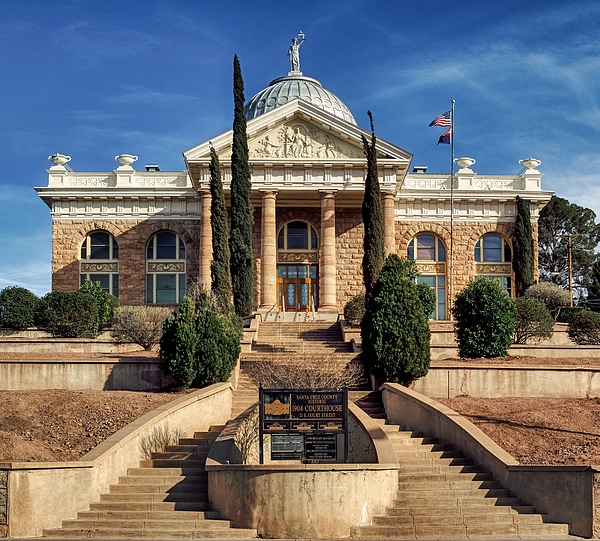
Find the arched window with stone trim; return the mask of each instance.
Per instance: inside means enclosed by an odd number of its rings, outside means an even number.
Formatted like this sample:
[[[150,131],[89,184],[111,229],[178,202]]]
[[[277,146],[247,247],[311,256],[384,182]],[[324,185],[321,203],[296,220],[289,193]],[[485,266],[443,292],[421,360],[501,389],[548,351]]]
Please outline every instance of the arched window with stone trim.
[[[186,292],[186,254],[185,243],[176,233],[169,231],[160,231],[152,236],[147,245],[146,258],[146,303],[151,304],[177,304],[181,302]]]
[[[477,242],[474,249],[475,271],[475,278],[482,277],[487,277],[495,279],[508,294],[512,296],[512,254],[510,245],[507,240],[497,234],[489,233],[482,236]]]
[[[279,230],[277,240],[277,296],[279,309],[287,311],[308,311],[318,308],[319,289],[318,262],[318,236],[314,227],[306,221],[294,220],[284,224]]]
[[[118,297],[119,284],[118,251],[118,243],[112,235],[106,231],[95,231],[87,234],[81,246],[80,253],[80,284],[83,285],[87,278],[94,282],[99,282],[103,290],[110,294]]]
[[[442,239],[431,233],[419,233],[409,241],[407,252],[407,258],[415,260],[421,274],[417,278],[417,283],[426,283],[436,292],[436,307],[433,313],[428,315],[431,319],[442,320],[447,319],[446,286],[446,249]]]

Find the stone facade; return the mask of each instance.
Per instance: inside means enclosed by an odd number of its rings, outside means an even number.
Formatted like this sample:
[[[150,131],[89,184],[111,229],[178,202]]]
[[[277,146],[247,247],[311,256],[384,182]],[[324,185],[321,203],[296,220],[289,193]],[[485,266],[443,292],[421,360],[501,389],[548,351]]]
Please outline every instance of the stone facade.
[[[363,248],[362,204],[366,169],[362,138],[370,135],[356,125],[351,117],[337,116],[300,96],[249,118],[247,128],[252,176],[254,283],[254,308],[263,312],[283,310],[279,293],[281,285],[287,286],[286,297],[299,299],[292,309],[341,311],[348,300],[363,290],[362,266]],[[52,254],[53,289],[74,290],[80,286],[80,247],[88,233],[105,230],[114,236],[119,246],[118,270],[120,302],[125,305],[145,304],[146,245],[155,232],[174,231],[185,242],[187,287],[194,281],[210,286],[212,250],[210,224],[210,145],[219,154],[225,198],[231,194],[231,130],[184,152],[185,172],[137,171],[131,166],[136,156],[122,155],[116,158],[122,164],[110,173],[76,173],[66,166],[67,156],[53,155],[46,188],[36,188],[52,212]],[[539,159],[520,160],[524,170],[518,175],[500,176],[481,175],[469,168],[476,160],[461,157],[456,175],[409,172],[412,155],[399,147],[378,138],[378,174],[382,195],[385,252],[407,257],[407,244],[420,232],[438,236],[446,250],[446,262],[420,262],[429,273],[447,277],[435,281],[438,294],[446,290],[447,299],[438,299],[440,314],[450,306],[450,281],[455,295],[477,274],[512,277],[512,267],[504,261],[475,262],[474,247],[483,234],[497,234],[512,246],[517,196],[529,201],[535,241],[539,212],[553,194],[542,189]],[[284,225],[295,221],[304,222],[314,228],[319,248],[278,250],[278,235]],[[279,266],[284,264],[318,274],[318,279],[298,276],[295,285],[278,277]],[[450,227],[453,222],[453,277],[449,281]],[[307,77],[303,82],[314,88],[319,83]]]
[[[145,303],[146,249],[147,243],[154,233],[161,231],[171,231],[177,233],[186,245],[186,262],[187,288],[199,277],[199,253],[200,221],[190,220],[54,220],[52,226],[52,290],[74,291],[80,287],[80,276],[79,259],[81,246],[87,234],[96,231],[108,231],[116,240],[119,247],[119,294],[121,305],[139,305]]]

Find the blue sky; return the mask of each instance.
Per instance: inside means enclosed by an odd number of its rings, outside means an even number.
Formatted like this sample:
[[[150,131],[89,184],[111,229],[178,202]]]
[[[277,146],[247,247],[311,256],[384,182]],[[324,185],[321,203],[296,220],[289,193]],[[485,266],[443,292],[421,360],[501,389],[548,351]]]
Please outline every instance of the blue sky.
[[[301,48],[301,68],[304,74],[315,78],[347,104],[360,125],[368,129],[367,109],[373,111],[377,135],[415,154],[413,164],[427,164],[431,173],[449,170],[449,146],[436,144],[441,128],[428,128],[429,122],[456,101],[456,155],[476,158],[475,171],[482,174],[516,174],[520,168],[518,160],[532,156],[542,160],[543,186],[575,203],[592,208],[600,217],[600,4],[596,1],[437,1],[421,0],[351,1],[306,0],[302,2],[170,0],[2,0],[0,7],[0,129],[4,159],[0,174],[0,287],[19,284],[41,295],[50,289],[51,225],[49,210],[32,188],[47,184],[48,155],[58,152],[72,156],[71,167],[77,171],[110,171],[117,166],[113,156],[123,153],[139,155],[138,169],[145,163],[159,163],[162,170],[183,170],[182,152],[229,129],[232,122],[232,55],[239,55],[248,99],[289,70],[287,51],[292,37],[302,30],[307,38]]]

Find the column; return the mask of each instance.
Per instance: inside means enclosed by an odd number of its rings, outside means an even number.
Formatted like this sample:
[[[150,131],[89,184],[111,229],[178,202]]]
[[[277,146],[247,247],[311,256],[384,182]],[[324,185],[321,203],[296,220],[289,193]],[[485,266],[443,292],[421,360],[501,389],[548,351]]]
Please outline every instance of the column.
[[[321,190],[321,230],[320,263],[319,269],[321,286],[320,291],[320,302],[319,311],[338,311],[337,302],[337,294],[336,289],[337,285],[336,276],[337,274],[335,238],[335,197],[338,191]]]
[[[261,280],[260,303],[259,309],[270,309],[277,304],[277,247],[276,224],[276,199],[278,190],[260,190],[262,201],[261,226]]]
[[[200,238],[199,261],[199,280],[206,290],[210,290],[212,281],[210,264],[212,260],[212,229],[210,220],[211,214],[211,195],[209,190],[199,190],[200,202],[201,223]]]
[[[391,191],[382,191],[382,198],[383,223],[384,229],[384,256],[386,257],[395,252],[395,223],[394,219],[395,201],[395,192]]]

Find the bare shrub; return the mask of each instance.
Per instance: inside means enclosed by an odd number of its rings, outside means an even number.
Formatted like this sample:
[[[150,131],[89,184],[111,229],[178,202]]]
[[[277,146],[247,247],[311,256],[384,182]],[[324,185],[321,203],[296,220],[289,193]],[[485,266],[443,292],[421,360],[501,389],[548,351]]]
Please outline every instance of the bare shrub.
[[[179,428],[172,429],[168,423],[153,428],[149,435],[140,437],[140,447],[142,456],[146,459],[151,459],[153,454],[159,452],[164,452],[167,446],[177,444],[180,438],[185,437],[185,433]]]
[[[113,319],[112,338],[117,341],[133,342],[141,346],[146,350],[152,350],[158,343],[162,335],[163,323],[171,315],[171,309],[167,307],[149,306],[123,306],[115,309]]]
[[[234,437],[234,441],[241,454],[243,464],[258,463],[259,425],[259,418],[258,407],[256,407],[240,422]]]
[[[301,358],[293,357],[287,358],[283,354],[279,361],[253,361],[244,366],[245,373],[252,379],[255,384],[268,388],[279,388],[294,389],[311,388],[334,389],[346,387],[351,388],[356,388],[365,383],[364,367],[361,362],[354,361],[347,363],[338,360],[332,355],[324,357],[320,355],[305,355]]]

